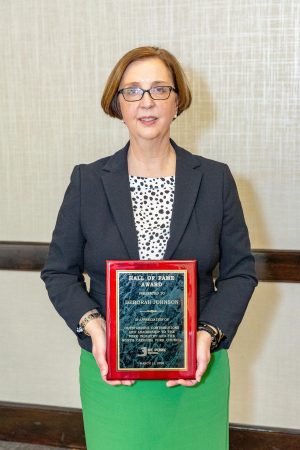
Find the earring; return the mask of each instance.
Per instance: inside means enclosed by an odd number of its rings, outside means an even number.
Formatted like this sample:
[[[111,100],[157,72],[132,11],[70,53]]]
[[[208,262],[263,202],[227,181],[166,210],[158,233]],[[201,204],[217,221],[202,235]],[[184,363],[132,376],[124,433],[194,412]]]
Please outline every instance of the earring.
[[[174,121],[177,117],[177,110],[173,118]]]

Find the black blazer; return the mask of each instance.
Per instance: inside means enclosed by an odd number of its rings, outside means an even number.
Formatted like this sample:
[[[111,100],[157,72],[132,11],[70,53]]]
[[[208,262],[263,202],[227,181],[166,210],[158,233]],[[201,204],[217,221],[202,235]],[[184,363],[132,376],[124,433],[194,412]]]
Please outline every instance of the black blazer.
[[[55,308],[78,338],[79,345],[92,352],[92,343],[90,337],[76,331],[79,320],[90,309],[97,308],[105,317],[105,263],[106,259],[139,259],[138,244],[131,201],[127,160],[128,144],[111,156],[102,158],[90,164],[81,164],[74,167],[58,216],[49,250],[48,259],[40,275],[46,285],[49,297]],[[248,233],[235,182],[227,165],[192,154],[171,141],[176,153],[175,195],[170,228],[170,236],[163,259],[196,259],[198,266],[198,318],[220,327],[226,337],[220,348],[229,348],[257,282],[253,255],[251,254]],[[88,293],[82,272],[87,272],[90,278],[90,289]],[[213,271],[219,262],[219,275],[214,286]]]

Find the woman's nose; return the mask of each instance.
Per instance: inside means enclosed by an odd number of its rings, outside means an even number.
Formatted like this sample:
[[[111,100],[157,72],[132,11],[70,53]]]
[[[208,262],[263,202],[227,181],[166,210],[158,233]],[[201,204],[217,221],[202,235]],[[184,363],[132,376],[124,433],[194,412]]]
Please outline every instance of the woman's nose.
[[[144,94],[141,100],[140,101],[141,106],[150,108],[154,103],[154,101],[150,95],[150,93],[148,92],[144,92]]]

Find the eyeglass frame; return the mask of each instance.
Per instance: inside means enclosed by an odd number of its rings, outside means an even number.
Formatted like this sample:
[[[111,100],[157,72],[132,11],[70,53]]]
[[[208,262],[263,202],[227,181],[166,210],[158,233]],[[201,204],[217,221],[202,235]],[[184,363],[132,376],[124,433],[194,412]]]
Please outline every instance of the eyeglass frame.
[[[117,95],[122,94],[123,97],[125,101],[130,102],[134,102],[142,100],[143,97],[146,92],[148,92],[152,100],[167,100],[170,96],[172,91],[176,92],[174,93],[178,93],[178,91],[172,86],[168,86],[162,85],[164,86],[157,85],[159,86],[153,86],[149,89],[143,89],[139,87],[136,88],[142,91],[142,95],[140,99],[136,100],[129,100],[125,99],[123,91],[126,89],[131,89],[129,88],[123,88],[118,91],[117,90]],[[169,88],[169,94],[167,98],[161,99],[153,98],[150,91],[154,88],[158,88],[156,87],[165,87]]]

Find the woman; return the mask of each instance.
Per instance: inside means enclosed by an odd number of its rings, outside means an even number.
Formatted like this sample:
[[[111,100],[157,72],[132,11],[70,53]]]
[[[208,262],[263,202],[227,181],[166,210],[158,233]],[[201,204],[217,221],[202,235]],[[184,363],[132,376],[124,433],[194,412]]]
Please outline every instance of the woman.
[[[53,305],[75,334],[81,347],[80,370],[80,389],[87,446],[88,450],[197,449],[228,450],[229,367],[227,351],[237,330],[257,282],[247,229],[234,180],[226,165],[192,154],[178,146],[170,137],[170,124],[191,104],[191,95],[183,70],[175,57],[165,50],[154,47],[142,47],[131,50],[119,60],[108,79],[102,98],[102,107],[106,113],[123,121],[128,130],[129,140],[125,147],[111,156],[75,167],[58,216],[46,264],[41,274]],[[109,381],[106,376],[107,372],[105,327],[105,263],[106,259],[197,259],[199,295],[198,302],[197,369],[193,380],[145,381]],[[91,284],[88,293],[83,276],[83,270],[90,276]],[[219,275],[214,286],[212,272],[219,262]]]

